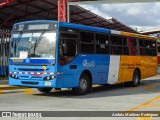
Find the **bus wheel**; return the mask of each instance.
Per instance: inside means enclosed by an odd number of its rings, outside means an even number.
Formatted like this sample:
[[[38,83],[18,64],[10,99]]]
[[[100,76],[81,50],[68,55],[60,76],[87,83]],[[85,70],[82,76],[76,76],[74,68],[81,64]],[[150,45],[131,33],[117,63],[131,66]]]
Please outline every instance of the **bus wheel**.
[[[51,88],[38,88],[38,90],[39,92],[48,93],[53,89]]]
[[[79,86],[75,88],[72,89],[75,94],[80,95],[84,95],[88,93],[91,87],[91,84],[90,84],[88,75],[84,74],[82,74],[79,81]]]
[[[140,85],[140,73],[136,70],[135,69],[132,80],[131,82],[126,82],[124,83],[126,87],[127,86],[132,87],[136,87]]]

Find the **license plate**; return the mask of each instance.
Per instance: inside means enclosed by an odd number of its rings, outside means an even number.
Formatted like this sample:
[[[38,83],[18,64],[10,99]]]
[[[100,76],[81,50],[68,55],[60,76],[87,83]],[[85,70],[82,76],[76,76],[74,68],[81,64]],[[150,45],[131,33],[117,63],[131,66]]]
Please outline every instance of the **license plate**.
[[[44,85],[47,86],[51,86],[51,82],[45,82]]]

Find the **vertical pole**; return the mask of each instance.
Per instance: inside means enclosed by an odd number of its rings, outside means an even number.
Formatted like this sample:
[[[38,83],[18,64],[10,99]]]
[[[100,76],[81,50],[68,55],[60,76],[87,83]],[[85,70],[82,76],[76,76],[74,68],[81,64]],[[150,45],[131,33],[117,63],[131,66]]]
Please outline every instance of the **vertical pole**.
[[[58,21],[66,22],[66,0],[58,0]]]
[[[70,20],[70,6],[68,1],[67,3],[67,21],[69,24]]]
[[[61,21],[61,10],[60,12],[61,8],[61,0],[58,0],[58,21]]]

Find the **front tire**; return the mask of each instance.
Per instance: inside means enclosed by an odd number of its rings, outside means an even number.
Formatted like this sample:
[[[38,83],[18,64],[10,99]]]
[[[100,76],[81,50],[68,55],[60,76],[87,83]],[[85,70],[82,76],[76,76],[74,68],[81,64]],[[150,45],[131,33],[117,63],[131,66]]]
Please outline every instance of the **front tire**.
[[[130,82],[125,82],[124,85],[128,87],[136,87],[140,85],[140,75],[139,71],[135,70],[133,74],[132,81]]]
[[[82,74],[80,78],[78,87],[72,89],[75,94],[80,95],[84,95],[88,93],[90,91],[91,87],[91,86],[88,75],[84,74]]]
[[[47,93],[51,93],[49,92],[53,89],[51,88],[38,88],[38,91],[40,92]]]

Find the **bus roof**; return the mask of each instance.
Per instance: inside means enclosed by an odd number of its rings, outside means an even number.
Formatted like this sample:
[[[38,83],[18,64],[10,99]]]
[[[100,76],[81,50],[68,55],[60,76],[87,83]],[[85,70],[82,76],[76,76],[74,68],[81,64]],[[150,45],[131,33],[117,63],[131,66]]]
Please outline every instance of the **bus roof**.
[[[102,28],[89,26],[85,25],[77,24],[72,23],[62,22],[51,20],[31,20],[33,21],[28,21],[16,23],[14,24],[21,24],[28,23],[32,23],[36,22],[34,23],[42,22],[40,23],[53,22],[58,22],[59,26],[69,27],[72,28],[86,30],[90,31],[99,32],[111,34],[120,35],[125,36],[138,38],[143,39],[158,40],[158,38],[156,37],[147,36],[147,35],[138,34],[127,32],[114,30]]]
[[[120,35],[124,36],[133,37],[144,39],[158,40],[158,38],[156,37],[149,36],[145,35],[132,33],[128,32],[121,31],[113,30],[102,28],[95,27],[83,25],[70,23],[63,22],[59,22],[60,26],[64,26],[73,28],[77,28],[87,30],[98,32],[110,33],[111,34]]]

